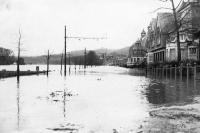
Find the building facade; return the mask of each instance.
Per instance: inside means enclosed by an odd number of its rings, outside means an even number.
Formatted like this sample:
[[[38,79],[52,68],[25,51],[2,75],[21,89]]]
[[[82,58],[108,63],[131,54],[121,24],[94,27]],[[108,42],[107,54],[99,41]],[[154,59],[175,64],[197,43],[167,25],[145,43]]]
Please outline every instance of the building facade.
[[[180,37],[181,57],[181,59],[182,61],[187,60],[193,60],[197,61],[199,58],[199,38],[195,38],[195,34],[199,32],[200,30],[200,2],[197,0],[192,0],[185,2],[183,1],[181,5],[177,11],[178,13],[178,17],[182,20],[180,21],[181,25],[179,31]],[[166,60],[169,61],[176,61],[177,59],[177,54],[178,52],[176,40],[177,40],[175,33],[171,33],[173,34],[169,34],[169,40],[167,41],[166,48]]]
[[[145,63],[146,63],[146,54],[147,52],[145,46],[146,36],[146,32],[143,30],[141,34],[141,38],[139,39],[130,47],[129,52],[127,63],[127,67],[136,67],[141,65]]]
[[[166,62],[177,61],[178,54],[177,43],[177,39],[174,20],[174,17],[172,13],[158,13],[156,18],[153,19],[148,27],[147,35],[146,47],[148,52],[147,57],[147,62],[148,64],[155,63],[161,63]],[[200,52],[199,53],[200,45],[199,47],[200,37],[199,33],[200,29],[200,1],[198,0],[192,0],[188,1],[182,1],[182,2],[176,12],[177,12],[177,16],[179,28],[179,32],[181,53],[181,59],[182,61],[187,60],[199,60]],[[194,36],[197,35],[196,37]]]
[[[158,12],[156,20],[155,18],[151,21],[149,26],[148,27],[147,38],[146,45],[148,53],[147,56],[147,62],[148,64],[155,63],[161,63],[165,62],[166,58],[166,41],[168,38],[168,34],[173,28],[173,17],[171,13],[159,13]]]

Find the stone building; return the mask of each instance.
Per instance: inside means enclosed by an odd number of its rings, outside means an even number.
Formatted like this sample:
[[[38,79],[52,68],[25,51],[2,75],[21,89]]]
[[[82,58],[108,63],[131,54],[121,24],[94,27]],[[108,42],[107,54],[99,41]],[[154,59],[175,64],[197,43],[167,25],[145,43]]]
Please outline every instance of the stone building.
[[[172,31],[174,27],[173,15],[170,13],[158,13],[157,16],[157,18],[152,19],[149,26],[148,27],[147,37],[146,46],[148,52],[147,57],[147,62],[148,64],[155,63],[160,63],[165,62],[166,54],[166,40],[169,38],[168,33]]]
[[[198,60],[199,58],[199,37],[197,38],[196,39],[194,35],[200,31],[200,2],[197,0],[191,0],[186,2],[183,1],[181,5],[178,9],[177,11],[178,13],[179,21],[181,18],[181,25],[179,30],[180,34],[180,38],[181,54],[181,59],[182,61],[187,60]],[[167,40],[166,49],[166,60],[169,61],[176,61],[177,59],[177,48],[176,37],[176,33],[173,33],[169,34],[169,40]]]
[[[141,34],[141,38],[136,41],[129,49],[129,53],[127,63],[127,67],[136,67],[141,65],[146,62],[146,50],[145,46],[146,42],[145,44],[146,40],[146,32],[143,30]]]

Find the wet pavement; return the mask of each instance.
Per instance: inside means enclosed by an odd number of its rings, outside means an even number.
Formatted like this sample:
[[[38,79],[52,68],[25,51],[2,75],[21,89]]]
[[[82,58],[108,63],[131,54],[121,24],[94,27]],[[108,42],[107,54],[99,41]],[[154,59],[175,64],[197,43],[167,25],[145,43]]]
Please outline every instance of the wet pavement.
[[[140,69],[129,69],[117,67],[106,66],[87,68],[85,72],[77,67],[75,72],[73,67],[66,77],[60,74],[60,66],[50,66],[53,71],[48,76],[44,75],[37,75],[20,77],[19,83],[16,78],[0,79],[0,133],[57,133],[61,132],[76,133],[163,133],[171,133],[175,132],[184,133],[188,132],[195,133],[200,132],[200,80],[189,79],[183,78],[184,79],[163,76],[145,75],[144,71]],[[35,66],[28,66],[29,69],[35,69]],[[40,69],[45,69],[45,66],[40,66]],[[22,66],[24,70],[27,66]]]

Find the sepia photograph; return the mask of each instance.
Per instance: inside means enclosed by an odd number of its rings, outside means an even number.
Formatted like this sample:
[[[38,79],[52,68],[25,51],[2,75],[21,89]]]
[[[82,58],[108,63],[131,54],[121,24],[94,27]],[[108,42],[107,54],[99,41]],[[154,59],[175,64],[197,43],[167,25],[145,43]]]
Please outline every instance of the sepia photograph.
[[[0,133],[200,133],[200,0],[0,0]]]

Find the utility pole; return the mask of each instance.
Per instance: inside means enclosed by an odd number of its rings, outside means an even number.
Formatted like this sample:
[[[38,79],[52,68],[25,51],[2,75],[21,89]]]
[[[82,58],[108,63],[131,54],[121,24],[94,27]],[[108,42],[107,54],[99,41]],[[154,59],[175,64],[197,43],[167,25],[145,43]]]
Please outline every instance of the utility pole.
[[[67,39],[71,39],[86,40],[95,40],[100,41],[98,40],[108,39],[104,37],[88,37],[74,36],[68,36],[67,38],[66,34],[66,25],[65,27],[65,34],[64,39],[65,41],[64,42],[65,46],[64,51],[64,74],[66,77],[66,39],[69,38]],[[85,51],[85,61],[84,68],[86,68],[86,48]]]
[[[49,69],[49,60],[50,58],[49,51],[48,49],[47,60],[47,75],[48,77]]]
[[[65,46],[64,51],[64,74],[66,77],[66,37],[67,39],[66,34],[66,25],[65,28],[65,34],[64,39],[65,41],[64,42]]]
[[[18,48],[18,52],[17,65],[17,80],[19,80],[20,72],[20,66],[19,68],[20,62],[20,54],[21,48],[20,50],[21,40],[21,33],[19,28],[19,35]]]
[[[175,26],[176,30],[177,42],[177,54],[178,56],[177,61],[180,62],[181,60],[181,55],[180,42],[179,30],[179,26],[177,18],[176,10],[174,5],[174,1],[172,0],[170,0],[172,4],[172,8],[174,17]]]
[[[84,56],[84,69],[86,69],[86,49],[85,47]]]

